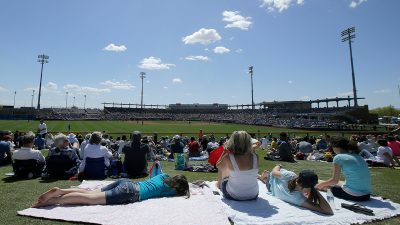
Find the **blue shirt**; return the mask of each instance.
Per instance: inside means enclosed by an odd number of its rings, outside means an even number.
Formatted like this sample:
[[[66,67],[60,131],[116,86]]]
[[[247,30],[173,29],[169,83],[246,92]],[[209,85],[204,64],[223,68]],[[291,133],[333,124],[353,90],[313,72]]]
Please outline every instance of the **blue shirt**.
[[[295,179],[297,176],[294,172],[283,169],[280,170],[281,173],[281,177],[276,177],[272,175],[271,171],[270,176],[269,182],[271,191],[271,195],[284,201],[295,205],[300,206],[306,201],[306,197],[304,196],[302,192],[296,191],[294,191],[290,192],[288,188],[288,182],[291,180]]]
[[[346,192],[351,195],[357,196],[366,195],[371,193],[371,178],[369,170],[367,164],[363,158],[356,154],[352,154],[347,153],[343,154],[339,154],[334,157],[333,163],[340,166],[344,174],[345,178],[345,183],[342,188]]]
[[[11,146],[10,148],[10,143],[5,141],[0,141],[0,162],[1,162],[5,159],[4,155],[7,154],[7,157],[10,157],[10,152]]]
[[[176,190],[172,188],[171,188],[166,184],[164,182],[165,179],[169,178],[169,175],[165,174],[160,174],[152,178],[138,183],[139,185],[140,201],[147,199],[158,197],[164,197],[175,196],[176,194]]]

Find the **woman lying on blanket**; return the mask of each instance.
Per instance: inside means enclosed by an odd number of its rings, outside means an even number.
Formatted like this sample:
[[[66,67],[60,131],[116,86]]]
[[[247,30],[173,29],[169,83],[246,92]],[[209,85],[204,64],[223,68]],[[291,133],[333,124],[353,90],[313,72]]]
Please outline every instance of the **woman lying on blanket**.
[[[252,146],[252,137],[245,131],[235,131],[231,136],[224,146],[225,149],[216,165],[218,169],[218,180],[217,185],[222,191],[225,198],[233,200],[252,200],[258,198],[258,184],[257,180],[258,174],[258,157],[255,153]]]
[[[135,182],[128,179],[121,179],[106,186],[99,190],[93,190],[91,191],[83,189],[62,189],[55,187],[46,192],[39,197],[37,203],[32,206],[35,207],[39,207],[51,205],[107,205],[126,204],[145,200],[151,198],[177,196],[190,196],[188,181],[184,175],[178,175],[171,177],[167,174],[160,174],[148,180],[139,182]]]
[[[258,178],[265,183],[269,192],[274,196],[286,202],[309,209],[315,211],[325,214],[332,215],[333,212],[330,206],[322,195],[315,188],[315,186],[318,182],[318,177],[313,171],[309,170],[302,170],[298,176],[293,172],[283,169],[281,165],[276,165],[273,169],[271,173],[268,171],[264,171],[262,175]]]
[[[333,160],[333,173],[331,178],[317,185],[317,189],[322,190],[326,190],[330,187],[334,196],[343,199],[355,201],[364,201],[369,200],[371,192],[371,178],[367,163],[365,161],[359,154],[360,151],[355,142],[341,137],[335,137],[331,139],[331,144],[336,155]],[[344,182],[338,181],[342,170],[346,181]]]

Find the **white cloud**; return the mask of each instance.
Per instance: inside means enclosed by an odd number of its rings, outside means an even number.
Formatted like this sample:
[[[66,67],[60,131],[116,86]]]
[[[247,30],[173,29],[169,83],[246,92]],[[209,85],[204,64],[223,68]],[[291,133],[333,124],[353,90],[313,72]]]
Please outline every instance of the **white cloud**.
[[[288,84],[292,84],[294,82],[290,80],[289,79]]]
[[[377,90],[373,91],[374,94],[385,94],[393,92],[390,90],[392,89],[385,88],[387,89]]]
[[[162,60],[159,58],[151,56],[151,57],[146,58],[142,59],[142,60],[138,66],[138,67],[142,69],[155,70],[166,70],[171,69],[169,68],[176,65],[172,64],[162,63]]]
[[[303,96],[299,98],[301,99],[299,100],[304,101],[309,101],[310,100],[310,96]]]
[[[125,45],[121,45],[119,46],[112,43],[103,48],[104,51],[122,52],[126,51],[127,49]]]
[[[108,88],[97,88],[85,86],[80,86],[76,84],[66,84],[63,88],[67,91],[71,92],[75,92],[79,94],[86,93],[108,93],[112,91]]]
[[[125,80],[121,82],[117,81],[112,81],[108,80],[104,82],[101,82],[102,85],[105,85],[112,89],[127,90],[129,90],[135,88],[135,86]]]
[[[176,84],[180,84],[183,83],[182,79],[178,78],[175,78],[171,81]]]
[[[213,49],[214,53],[221,54],[227,53],[230,52],[230,49],[226,48],[222,46],[219,46]]]
[[[9,90],[5,88],[0,86],[0,92],[8,92]]]
[[[52,82],[48,82],[46,85],[46,88],[50,90],[57,90],[58,89],[58,85],[57,84]]]
[[[368,0],[357,0],[359,1],[354,0],[353,2],[352,0],[349,6],[351,8],[355,8],[362,4],[363,3],[367,1]]]
[[[240,53],[244,50],[242,49],[238,49],[234,52],[239,53]]]
[[[48,82],[48,83],[42,86],[42,93],[61,93],[58,89],[58,85],[56,83],[52,82]],[[24,91],[32,92],[34,90],[37,94],[38,92],[38,87],[27,87],[29,88],[25,88]]]
[[[188,56],[184,59],[191,61],[209,61],[210,59],[206,56]]]
[[[225,11],[222,13],[223,17],[223,21],[228,22],[228,24],[224,27],[227,28],[238,28],[244,30],[248,30],[248,29],[252,23],[251,21],[251,17],[244,17],[238,13],[241,13],[238,11]]]
[[[293,5],[294,0],[261,0],[262,3],[260,7],[265,7],[270,11],[276,11],[281,12],[285,10],[289,9],[289,7]],[[304,0],[297,0],[296,3],[298,5],[302,5],[304,4]]]
[[[211,29],[201,28],[201,29],[195,32],[194,33],[183,38],[182,37],[182,42],[183,40],[184,44],[193,44],[200,43],[204,45],[205,45],[216,42],[216,41],[221,40],[221,37],[215,29]]]
[[[168,89],[168,87],[166,86],[162,87],[165,89]]]
[[[347,96],[352,97],[353,97],[353,92],[351,91],[348,92],[340,93],[337,94],[338,97],[349,97]]]

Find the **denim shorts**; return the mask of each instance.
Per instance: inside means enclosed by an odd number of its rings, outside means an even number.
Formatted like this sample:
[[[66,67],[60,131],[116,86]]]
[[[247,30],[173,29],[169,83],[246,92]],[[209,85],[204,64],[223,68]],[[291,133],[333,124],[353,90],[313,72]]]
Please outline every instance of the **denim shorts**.
[[[110,184],[106,186],[101,189],[102,192],[105,192],[106,198],[106,204],[109,205],[126,204],[136,202],[140,200],[139,197],[140,196],[139,191],[139,185],[136,183],[128,179],[119,179],[119,180]]]

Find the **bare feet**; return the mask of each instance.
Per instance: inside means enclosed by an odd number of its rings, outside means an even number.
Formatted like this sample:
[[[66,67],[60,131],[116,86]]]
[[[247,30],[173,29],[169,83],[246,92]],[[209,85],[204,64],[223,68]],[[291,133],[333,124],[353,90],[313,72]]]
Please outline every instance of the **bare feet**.
[[[62,194],[60,192],[61,189],[57,187],[55,187],[51,189],[44,193],[40,196],[39,196],[37,204],[38,203],[44,203],[49,199],[55,197],[57,197]]]
[[[270,172],[266,170],[265,169],[261,175],[259,175],[259,179],[264,183],[268,183],[267,182],[269,178],[269,174]]]

